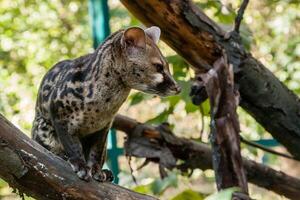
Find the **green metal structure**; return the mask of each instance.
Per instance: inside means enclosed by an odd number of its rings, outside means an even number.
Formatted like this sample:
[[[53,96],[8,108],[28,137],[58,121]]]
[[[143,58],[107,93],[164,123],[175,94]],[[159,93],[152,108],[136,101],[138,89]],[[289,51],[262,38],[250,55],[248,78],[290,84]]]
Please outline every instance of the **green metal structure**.
[[[93,42],[93,47],[96,49],[99,45],[110,33],[109,20],[109,11],[108,4],[107,0],[89,0],[89,12],[91,19],[92,24]],[[117,147],[117,142],[116,131],[115,129],[111,129],[108,136],[108,143],[107,147],[108,151],[108,159],[107,163],[108,167],[112,170],[115,176],[114,184],[119,182],[118,173],[119,175],[119,168],[118,157],[123,154],[123,149]]]

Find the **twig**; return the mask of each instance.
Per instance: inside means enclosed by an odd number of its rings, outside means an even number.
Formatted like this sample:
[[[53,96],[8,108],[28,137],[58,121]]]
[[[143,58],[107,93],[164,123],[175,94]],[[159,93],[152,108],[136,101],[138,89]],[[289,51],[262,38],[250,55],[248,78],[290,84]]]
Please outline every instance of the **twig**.
[[[276,151],[273,150],[265,147],[262,145],[247,140],[242,137],[240,137],[241,141],[242,142],[247,145],[257,148],[269,153],[279,156],[293,160],[298,161],[300,160],[298,160],[292,156]]]
[[[243,18],[244,13],[247,6],[249,2],[249,0],[243,0],[243,1],[239,10],[238,9],[238,13],[235,19],[235,23],[234,30],[236,33],[239,33],[240,25]]]
[[[200,103],[199,107],[201,115],[201,124],[200,137],[200,141],[202,141],[202,137],[203,135],[205,122],[204,121],[204,111],[202,103],[201,105]]]

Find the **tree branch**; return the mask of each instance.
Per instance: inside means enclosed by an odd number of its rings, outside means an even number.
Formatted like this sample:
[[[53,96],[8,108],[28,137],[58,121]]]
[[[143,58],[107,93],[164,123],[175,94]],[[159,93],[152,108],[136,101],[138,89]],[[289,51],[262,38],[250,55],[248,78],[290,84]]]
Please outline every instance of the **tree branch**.
[[[49,152],[28,137],[15,127],[0,114],[0,177],[9,183],[11,187],[18,189],[20,193],[24,193],[38,199],[56,199],[60,198],[71,199],[115,199],[119,198],[123,200],[130,199],[136,200],[140,199],[147,200],[154,200],[155,198],[135,193],[124,188],[109,183],[85,182],[79,179],[73,172],[67,163]],[[122,131],[126,132],[129,137],[136,138],[133,133],[137,133],[136,129],[138,125],[142,126],[141,132],[142,138],[138,137],[145,144],[136,143],[132,142],[130,147],[136,144],[133,156],[148,158],[149,156],[144,156],[134,155],[148,145],[151,150],[153,144],[156,152],[152,155],[161,155],[161,147],[165,145],[176,159],[185,161],[182,165],[174,166],[183,171],[199,168],[203,170],[212,169],[212,154],[210,149],[207,145],[182,138],[179,138],[171,134],[166,134],[151,125],[142,125],[135,120],[119,115],[115,118],[114,127]],[[246,170],[249,182],[273,191],[288,198],[294,199],[300,197],[300,180],[287,175],[285,173],[274,170],[264,165],[248,160],[244,159],[243,163]],[[153,157],[151,159],[157,162],[157,158]],[[157,147],[157,141],[161,142]]]
[[[235,32],[239,33],[240,25],[243,18],[244,13],[247,6],[249,2],[249,0],[243,0],[243,1],[239,10],[238,9],[238,13],[235,19],[235,23],[234,30]]]
[[[48,199],[58,200],[56,199],[97,200],[114,200],[118,199],[127,200],[155,200],[155,198],[140,194],[110,183],[101,183],[93,181],[87,182],[81,181],[72,170],[68,163],[51,153],[29,138],[14,126],[1,115],[0,116],[0,177],[4,179],[12,187],[19,190],[19,193],[25,193],[37,199]]]
[[[183,138],[176,137],[169,129],[164,126],[156,127],[140,123],[130,118],[121,115],[117,115],[113,123],[113,127],[126,133],[128,137],[126,147],[126,151],[127,155],[134,156],[142,158],[146,158],[151,161],[158,163],[162,167],[171,169],[176,168],[184,172],[198,168],[203,170],[212,169],[212,152],[208,145]],[[291,199],[297,199],[300,195],[300,180],[298,179],[259,163],[243,158],[243,164],[246,171],[248,181],[256,185],[267,189]],[[174,162],[173,158],[184,161],[184,163],[178,166]],[[167,153],[171,151],[171,155]]]
[[[289,152],[296,158],[300,159],[300,117],[299,113],[300,107],[300,99],[294,94],[271,73],[267,68],[245,51],[237,38],[233,37],[226,39],[226,32],[210,19],[194,4],[188,0],[164,0],[158,1],[146,0],[142,1],[134,0],[121,0],[124,5],[140,20],[147,26],[156,25],[162,29],[162,39],[180,55],[187,60],[190,64],[194,66],[196,73],[208,71],[216,60],[220,57],[223,48],[225,49],[228,55],[229,62],[233,64],[235,73],[235,81],[238,86],[241,97],[241,101],[240,105],[260,123],[266,130],[270,132],[275,139],[286,147]]]

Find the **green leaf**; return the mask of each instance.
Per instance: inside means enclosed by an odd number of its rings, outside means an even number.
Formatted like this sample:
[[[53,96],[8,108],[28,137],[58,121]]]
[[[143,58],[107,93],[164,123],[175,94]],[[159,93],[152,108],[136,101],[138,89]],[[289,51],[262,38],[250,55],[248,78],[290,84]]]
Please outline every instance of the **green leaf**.
[[[206,196],[195,191],[189,189],[187,190],[186,190],[179,194],[170,200],[203,200],[205,197]]]
[[[236,187],[230,187],[232,188],[228,188],[221,191],[217,193],[211,195],[205,198],[205,200],[230,200],[232,199],[232,195],[235,191],[236,192],[240,191],[240,188]]]
[[[6,187],[7,185],[7,184],[4,180],[0,179],[0,188]]]
[[[174,108],[175,107],[170,106],[169,108],[165,110],[157,116],[147,121],[146,122],[146,123],[153,124],[159,124],[163,122],[166,122],[168,118],[169,114],[171,114],[173,112]]]
[[[186,102],[185,109],[187,113],[191,113],[196,111],[199,110],[199,107],[195,105],[191,102],[188,102],[187,104]]]
[[[163,99],[163,101],[168,101],[171,107],[175,107],[180,100],[181,100],[180,96],[170,96],[168,97]]]
[[[143,101],[144,97],[145,96],[141,93],[139,92],[137,93],[136,93],[130,96],[130,106],[132,106],[138,104],[142,101]]]
[[[152,194],[151,186],[151,182],[150,184],[142,185],[136,186],[138,187],[133,188],[133,191],[138,192],[144,194]]]
[[[184,59],[177,55],[171,55],[173,56],[168,56],[167,59],[168,63],[172,65],[173,71],[173,77],[176,79],[174,80],[179,80],[181,78],[185,78],[187,75],[188,64],[186,63]]]
[[[191,84],[189,83],[191,82],[185,81],[180,80],[179,82],[178,80],[178,83],[181,87],[182,90],[180,94],[181,99],[185,101],[186,102],[191,102],[191,99],[189,95],[190,91]]]
[[[132,106],[140,103],[145,100],[147,100],[153,98],[153,95],[140,92],[136,92],[138,93],[135,93],[131,95],[130,95],[129,99],[130,103],[130,106]]]
[[[209,100],[208,99],[204,101],[201,105],[203,109],[203,115],[205,116],[209,116],[210,114],[210,107]]]

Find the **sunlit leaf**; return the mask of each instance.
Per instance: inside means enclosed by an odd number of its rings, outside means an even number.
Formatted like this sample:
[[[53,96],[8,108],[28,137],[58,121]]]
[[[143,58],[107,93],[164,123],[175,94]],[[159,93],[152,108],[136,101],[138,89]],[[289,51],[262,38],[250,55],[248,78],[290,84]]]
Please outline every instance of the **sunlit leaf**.
[[[186,190],[179,194],[170,200],[203,200],[205,197],[206,196],[195,191],[188,189],[190,190]]]
[[[146,123],[153,124],[159,124],[163,122],[166,122],[168,118],[169,114],[171,114],[173,112],[174,108],[175,107],[170,106],[169,108],[165,110],[161,113],[155,117],[146,121]]]

